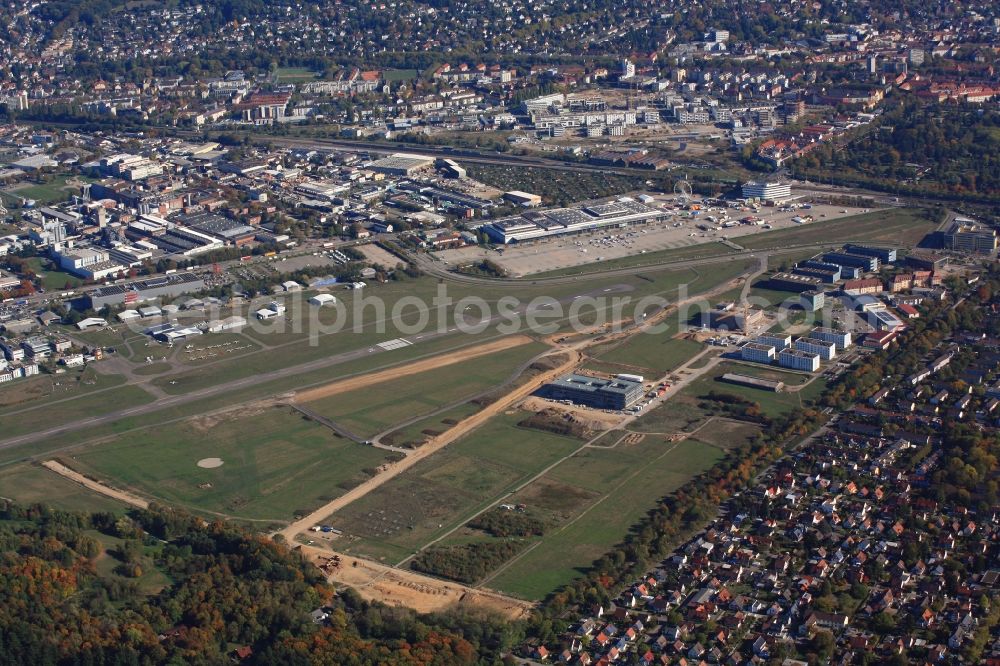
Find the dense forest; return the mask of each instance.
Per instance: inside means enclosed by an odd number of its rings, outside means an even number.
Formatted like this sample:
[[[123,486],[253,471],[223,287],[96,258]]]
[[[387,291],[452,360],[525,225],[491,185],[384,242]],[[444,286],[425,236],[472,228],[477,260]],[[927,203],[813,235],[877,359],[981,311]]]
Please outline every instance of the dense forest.
[[[978,108],[936,104],[924,105],[913,98],[899,102],[886,112],[873,126],[862,131],[845,146],[824,145],[796,161],[791,171],[798,177],[866,187],[903,194],[926,194],[966,200],[1000,201],[1000,112]]]
[[[365,603],[352,590],[334,591],[315,567],[281,544],[222,523],[208,524],[190,515],[158,507],[121,516],[103,513],[81,514],[6,502],[0,505],[0,665],[122,664],[214,664],[241,661],[248,664],[389,665],[499,663],[499,655],[520,640],[516,627],[474,615],[419,616],[409,611]],[[311,614],[320,608],[329,618],[317,623]]]

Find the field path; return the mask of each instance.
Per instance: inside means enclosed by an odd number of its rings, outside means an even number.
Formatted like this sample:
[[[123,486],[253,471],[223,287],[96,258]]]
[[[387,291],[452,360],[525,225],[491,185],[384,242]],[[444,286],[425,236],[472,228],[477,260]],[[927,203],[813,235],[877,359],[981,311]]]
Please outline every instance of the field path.
[[[385,471],[368,480],[276,533],[282,535],[290,545],[299,533],[319,523],[332,514],[366,495],[434,453],[460,438],[533,393],[541,386],[575,367],[582,358],[578,351],[572,349],[567,360],[554,369],[545,372],[501,397],[480,411],[470,416],[440,435],[433,438],[402,460],[392,465]],[[402,376],[398,373],[413,374],[407,371],[413,366],[424,365],[419,371],[442,366],[444,359],[423,361],[396,369],[358,378],[360,384],[350,380],[315,390],[320,391],[346,384],[352,385],[347,391],[371,385],[366,380],[378,375],[387,375],[391,378]],[[497,350],[494,342],[465,351],[456,352],[457,362],[481,355],[476,352],[490,346]],[[337,390],[332,393],[324,393],[322,397],[342,392]],[[529,339],[524,338],[518,345]]]
[[[459,350],[449,354],[435,356],[393,368],[333,382],[326,385],[294,393],[293,400],[297,403],[307,403],[343,393],[362,389],[385,382],[474,359],[483,356],[530,343],[533,339],[522,335],[504,337],[495,341]]]
[[[41,463],[42,466],[65,478],[77,483],[92,491],[141,509],[146,509],[149,505],[148,501],[131,493],[108,486],[89,478],[84,475],[69,468],[54,460],[48,460]]]

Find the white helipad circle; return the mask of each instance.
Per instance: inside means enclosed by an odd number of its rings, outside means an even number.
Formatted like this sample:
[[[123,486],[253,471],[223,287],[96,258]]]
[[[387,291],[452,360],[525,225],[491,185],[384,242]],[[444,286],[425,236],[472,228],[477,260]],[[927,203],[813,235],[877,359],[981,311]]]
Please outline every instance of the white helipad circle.
[[[209,468],[207,469],[216,468],[221,466],[225,463],[221,458],[213,457],[201,459],[197,462],[197,466],[203,468]]]

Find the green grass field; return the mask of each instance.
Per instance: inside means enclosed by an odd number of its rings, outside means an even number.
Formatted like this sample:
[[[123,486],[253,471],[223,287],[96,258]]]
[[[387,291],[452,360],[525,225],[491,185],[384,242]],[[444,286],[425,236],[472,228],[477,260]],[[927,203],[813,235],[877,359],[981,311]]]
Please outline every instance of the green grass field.
[[[726,450],[739,447],[744,444],[751,443],[760,431],[760,427],[748,423],[719,418],[713,418],[699,427],[691,439],[700,442]]]
[[[477,334],[450,333],[444,336],[421,340],[407,347],[373,357],[364,356],[331,366],[258,381],[214,396],[205,396],[197,403],[159,409],[146,414],[137,414],[100,425],[81,424],[72,431],[52,436],[26,446],[0,450],[0,462],[36,457],[100,437],[112,436],[227,406],[382,368],[496,338],[496,329]],[[383,334],[374,330],[378,322],[372,320],[358,335],[348,330],[319,337],[317,346],[311,346],[307,333],[278,333],[261,336],[266,343],[260,351],[235,358],[227,357],[199,362],[191,370],[149,378],[151,383],[169,394],[181,394],[248,377],[260,378],[264,373],[354,350],[398,336],[399,330],[388,324]],[[0,416],[0,431],[13,437],[49,426],[97,416],[122,407],[148,403],[153,397],[137,386],[128,386],[90,397],[86,396],[61,403],[59,411],[38,411],[15,418]],[[629,291],[623,293],[634,300],[654,294],[675,301],[677,285],[692,281],[694,291],[708,289],[744,269],[740,262],[732,262],[723,269],[702,273],[689,270],[645,271],[638,275],[614,277],[614,283]],[[449,286],[448,295],[455,300],[475,293],[494,305],[502,297],[515,296],[524,303],[544,294],[570,303],[575,295],[589,293],[600,295],[609,286],[607,277],[591,277],[557,285],[480,286],[468,287]],[[115,347],[123,358],[142,359],[152,351],[167,353],[165,347],[147,348],[143,336],[96,331],[79,334],[91,344]],[[383,298],[388,311],[403,296],[417,296],[429,300],[436,294],[437,281],[429,277],[370,287],[371,295]],[[345,302],[357,295],[345,291],[337,296]],[[329,323],[333,313],[324,308],[323,323]],[[183,350],[173,349],[174,359],[184,360]],[[565,320],[555,322],[556,326],[567,328]]]
[[[81,279],[57,268],[51,260],[35,257],[28,260],[27,264],[36,274],[40,276],[40,283],[42,288],[50,292],[78,288],[83,282]]]
[[[900,247],[914,247],[928,233],[936,229],[937,223],[927,218],[919,209],[894,208],[830,221],[820,221],[791,229],[766,232],[741,238],[739,244],[749,249],[779,249],[794,245],[828,241],[839,243],[862,240],[891,243]]]
[[[791,391],[775,392],[723,382],[719,380],[725,373],[736,373],[783,381],[790,385],[802,383],[807,376],[791,372],[740,363],[720,363],[712,371],[685,387],[680,395],[695,399],[712,391],[740,396],[760,404],[763,413],[772,418],[784,415],[796,408],[803,407],[806,403],[819,397],[827,384],[822,377],[815,378],[808,386],[799,391]],[[669,408],[671,400],[657,409]]]
[[[0,432],[5,437],[12,437],[90,417],[94,415],[146,404],[154,401],[153,396],[137,386],[128,385],[112,388],[105,391],[81,391],[78,395],[59,403],[58,409],[48,408],[45,401],[25,405],[21,408],[9,410],[0,415]],[[33,445],[26,453],[30,455],[37,452]]]
[[[682,365],[706,348],[698,341],[671,337],[669,331],[665,335],[641,333],[628,339],[622,344],[601,355],[599,360],[611,363],[623,364],[650,371],[649,379],[658,378]]]
[[[655,506],[656,502],[717,462],[724,455],[718,448],[691,441],[672,443],[656,437],[646,437],[642,442],[632,445],[619,444],[615,449],[586,449],[556,467],[544,477],[511,498],[511,503],[524,503],[557,518],[563,518],[532,546],[486,583],[489,587],[529,599],[539,599],[579,576],[597,559],[626,537],[631,527]],[[580,500],[568,506],[565,497],[574,497]]]
[[[3,197],[10,203],[18,204],[21,198],[35,200],[37,205],[43,206],[66,201],[74,194],[80,194],[79,188],[67,185],[67,181],[73,178],[88,182],[93,182],[91,178],[76,176],[60,175],[52,178],[50,182],[42,184],[28,184],[15,187],[9,192],[2,192]]]
[[[124,436],[76,452],[68,464],[114,485],[132,488],[145,495],[198,511],[244,519],[286,521],[313,509],[372,475],[370,471],[385,461],[385,452],[337,438],[333,433],[286,408],[275,407],[186,420]],[[212,470],[197,466],[200,459],[220,457],[225,464]]]
[[[576,450],[580,444],[577,440],[518,427],[517,423],[528,415],[523,411],[498,417],[415,466],[324,521],[345,531],[345,538],[335,543],[337,549],[394,563],[402,560],[430,541],[463,524],[478,512],[554,462]]]
[[[503,383],[520,367],[548,347],[540,343],[530,343],[521,346],[418,374],[396,379],[363,391],[340,394],[309,403],[309,407],[355,433],[368,438],[415,417],[428,414],[465,398],[470,398]]]
[[[108,511],[123,513],[128,507],[102,495],[95,493],[40,466],[24,463],[0,468],[0,496],[16,500],[21,503],[44,503],[54,508],[72,511],[91,512]]]
[[[417,422],[394,431],[383,437],[382,442],[389,445],[398,446],[407,446],[412,447],[424,442],[431,432],[438,433],[443,432],[460,421],[474,414],[480,410],[479,406],[471,402],[466,402],[457,406],[427,417]]]
[[[70,369],[63,374],[54,375],[42,374],[0,385],[0,407],[12,412],[36,407],[56,401],[79,397],[103,389],[119,386],[126,380],[122,375],[107,375],[99,373],[91,366],[86,368]]]
[[[532,277],[549,277],[579,275],[585,275],[596,270],[614,270],[632,267],[638,267],[673,261],[681,261],[723,256],[737,253],[734,249],[717,242],[709,242],[689,246],[651,252],[645,254],[606,260],[596,264],[584,265],[564,268],[533,274]]]
[[[154,383],[167,393],[178,394],[324,357],[372,346],[397,337],[415,341],[420,334],[438,331],[439,317],[447,328],[454,328],[460,299],[475,295],[496,309],[500,298],[515,296],[524,304],[541,295],[566,300],[562,319],[539,316],[540,324],[553,324],[557,329],[570,330],[569,305],[574,295],[593,294],[599,297],[609,285],[607,278],[593,278],[567,284],[537,285],[526,283],[515,288],[449,285],[447,295],[454,301],[449,305],[431,308],[429,323],[417,333],[412,329],[420,320],[420,314],[412,307],[398,309],[393,317],[395,305],[405,298],[416,297],[431,305],[439,287],[435,279],[422,278],[378,286],[363,293],[346,291],[337,293],[344,306],[343,329],[310,339],[310,317],[317,316],[321,325],[332,326],[339,316],[332,307],[319,312],[308,307],[298,310],[290,308],[288,318],[275,324],[273,331],[246,330],[244,335],[264,347],[263,352],[234,359],[224,359],[201,368],[156,379]],[[702,272],[694,270],[656,271],[638,276],[615,277],[614,284],[628,290],[619,294],[633,300],[623,308],[625,316],[632,316],[640,298],[655,295],[676,302],[678,286],[686,284],[690,293],[709,289],[743,271],[745,262],[734,262]],[[355,304],[365,297],[378,297],[385,304],[382,310],[366,305],[360,317],[355,316]],[[394,357],[405,352],[416,353],[429,342],[418,342],[408,349],[391,352]],[[590,323],[593,307],[581,308],[580,320],[585,324]],[[468,342],[472,336],[459,332],[447,334],[455,341]],[[609,300],[601,304],[603,316],[611,311],[613,304]]]

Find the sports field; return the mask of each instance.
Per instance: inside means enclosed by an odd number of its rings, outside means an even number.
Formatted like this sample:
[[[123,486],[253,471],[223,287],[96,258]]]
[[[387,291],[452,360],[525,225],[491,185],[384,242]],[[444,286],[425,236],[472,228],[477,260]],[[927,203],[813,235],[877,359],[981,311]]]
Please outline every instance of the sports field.
[[[359,436],[368,438],[416,417],[423,416],[462,400],[471,398],[504,383],[535,356],[547,349],[542,343],[529,342],[518,346],[416,374],[395,378],[387,377],[386,381],[361,391],[344,392],[307,403],[309,408]]]
[[[386,452],[338,438],[326,428],[308,420],[286,407],[260,407],[189,419],[123,436],[79,451],[65,461],[69,466],[114,486],[133,490],[142,495],[213,515],[263,521],[286,521],[315,507],[370,477],[386,459]],[[199,461],[221,458],[220,466],[199,466]]]
[[[284,68],[279,68],[275,71],[275,75],[279,82],[284,83],[298,83],[312,81],[318,77],[319,73],[303,67],[286,67]]]
[[[335,543],[336,548],[344,552],[367,556],[394,564],[409,556],[419,548],[465,522],[482,509],[528,480],[543,469],[579,448],[579,440],[518,427],[517,423],[527,416],[526,412],[515,411],[492,420],[482,427],[421,462],[368,495],[327,519],[328,524],[345,531],[345,537]]]

